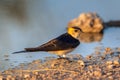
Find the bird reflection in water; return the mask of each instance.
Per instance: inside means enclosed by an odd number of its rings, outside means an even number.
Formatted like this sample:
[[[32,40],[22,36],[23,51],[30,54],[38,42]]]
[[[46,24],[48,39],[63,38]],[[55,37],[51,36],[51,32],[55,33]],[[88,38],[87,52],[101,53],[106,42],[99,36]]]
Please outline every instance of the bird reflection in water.
[[[81,33],[80,37],[79,38],[80,42],[90,43],[93,42],[100,42],[102,40],[103,36],[103,32],[99,33]]]

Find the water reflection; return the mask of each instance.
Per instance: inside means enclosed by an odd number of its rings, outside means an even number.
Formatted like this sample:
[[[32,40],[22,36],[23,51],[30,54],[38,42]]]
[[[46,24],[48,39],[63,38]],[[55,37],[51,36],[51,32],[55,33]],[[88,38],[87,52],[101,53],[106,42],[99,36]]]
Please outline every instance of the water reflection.
[[[79,38],[80,41],[83,42],[87,43],[96,42],[100,42],[101,41],[103,37],[103,33],[81,33],[81,34]]]

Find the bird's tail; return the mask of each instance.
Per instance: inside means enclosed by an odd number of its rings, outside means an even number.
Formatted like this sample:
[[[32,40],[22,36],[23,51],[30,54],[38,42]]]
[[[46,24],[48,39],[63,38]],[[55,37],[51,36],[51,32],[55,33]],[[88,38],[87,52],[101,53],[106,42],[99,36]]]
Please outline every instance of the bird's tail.
[[[13,52],[12,54],[22,53],[26,53],[27,51],[24,50],[24,51]]]
[[[25,50],[12,53],[13,54],[21,53],[32,52],[36,52],[41,50],[38,48],[25,48]]]

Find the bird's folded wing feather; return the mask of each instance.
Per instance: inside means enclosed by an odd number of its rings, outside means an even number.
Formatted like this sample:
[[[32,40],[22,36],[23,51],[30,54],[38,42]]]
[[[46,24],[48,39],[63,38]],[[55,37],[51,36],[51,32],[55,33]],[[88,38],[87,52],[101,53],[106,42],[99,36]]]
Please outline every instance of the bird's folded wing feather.
[[[79,45],[79,41],[75,39],[69,35],[68,34],[64,34],[60,36],[59,37],[48,42],[38,47],[34,48],[25,48],[26,51],[51,51],[62,50],[71,49],[77,47]]]

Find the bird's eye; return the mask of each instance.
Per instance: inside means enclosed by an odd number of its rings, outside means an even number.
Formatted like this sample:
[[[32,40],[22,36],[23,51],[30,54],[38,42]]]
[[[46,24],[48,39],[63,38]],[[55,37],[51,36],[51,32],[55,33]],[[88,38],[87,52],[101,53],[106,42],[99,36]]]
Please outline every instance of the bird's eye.
[[[76,32],[78,32],[78,30],[73,30]]]

